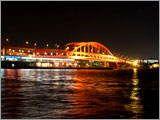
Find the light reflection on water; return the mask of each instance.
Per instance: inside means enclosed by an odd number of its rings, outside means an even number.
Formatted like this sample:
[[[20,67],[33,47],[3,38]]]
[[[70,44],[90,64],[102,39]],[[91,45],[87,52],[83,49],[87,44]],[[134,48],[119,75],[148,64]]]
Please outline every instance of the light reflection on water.
[[[144,114],[145,108],[144,110],[143,96],[140,91],[143,91],[139,84],[138,72],[137,69],[129,70],[93,70],[59,69],[1,69],[2,87],[2,118],[38,118],[47,118],[45,119],[54,118],[91,118],[89,119],[98,118],[113,118],[111,119],[120,118],[145,118],[143,112]]]
[[[129,111],[133,112],[134,114],[135,115],[131,117],[134,119],[142,118],[143,108],[143,104],[141,103],[141,99],[139,95],[140,87],[139,89],[138,83],[139,85],[139,80],[137,74],[137,70],[135,67],[133,70],[132,85],[133,85],[130,97],[131,101],[130,104],[126,105],[126,109]]]

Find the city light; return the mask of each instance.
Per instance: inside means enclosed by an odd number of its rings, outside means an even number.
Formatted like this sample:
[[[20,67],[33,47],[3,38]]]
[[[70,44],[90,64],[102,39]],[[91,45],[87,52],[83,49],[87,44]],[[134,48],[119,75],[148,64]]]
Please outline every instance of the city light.
[[[73,64],[76,66],[77,66],[77,63]]]
[[[29,43],[27,40],[26,42],[27,46]]]
[[[133,63],[134,66],[137,66],[138,64],[137,60],[136,62],[135,60]]]
[[[159,64],[153,64],[153,68],[158,68],[159,66]]]

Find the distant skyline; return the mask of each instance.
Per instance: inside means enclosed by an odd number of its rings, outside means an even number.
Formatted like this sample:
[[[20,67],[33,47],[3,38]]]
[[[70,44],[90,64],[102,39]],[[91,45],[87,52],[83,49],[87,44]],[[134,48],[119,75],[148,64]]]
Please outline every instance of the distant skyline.
[[[49,48],[53,48],[55,44],[59,44],[61,47],[70,42],[80,42],[93,41],[98,42],[104,45],[114,54],[119,54],[130,57],[145,58],[159,58],[159,1],[95,1],[1,1],[1,15],[2,35],[1,40],[3,44],[8,37],[10,45],[25,45],[25,41],[29,41],[29,43],[33,46],[35,42],[40,47],[44,47],[49,43]]]

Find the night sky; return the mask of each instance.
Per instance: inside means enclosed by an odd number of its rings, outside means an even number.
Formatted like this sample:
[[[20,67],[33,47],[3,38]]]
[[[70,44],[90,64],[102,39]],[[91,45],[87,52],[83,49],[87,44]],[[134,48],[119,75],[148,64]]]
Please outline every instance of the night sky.
[[[1,1],[1,20],[2,44],[8,37],[10,45],[25,45],[25,41],[29,41],[32,46],[36,42],[38,47],[44,47],[48,43],[50,48],[54,48],[55,43],[59,44],[61,47],[70,42],[74,42],[79,41],[79,42],[88,41],[95,41],[100,43],[104,45],[114,54],[119,54],[130,57],[143,58],[158,58],[159,54],[159,2],[157,1],[140,2],[138,1],[131,2],[103,1],[104,2],[92,1],[89,2],[85,1],[73,1],[65,1],[67,2],[62,1],[56,2],[57,1],[39,2],[40,1],[34,2],[33,1],[27,2],[22,1],[20,2],[11,2]]]

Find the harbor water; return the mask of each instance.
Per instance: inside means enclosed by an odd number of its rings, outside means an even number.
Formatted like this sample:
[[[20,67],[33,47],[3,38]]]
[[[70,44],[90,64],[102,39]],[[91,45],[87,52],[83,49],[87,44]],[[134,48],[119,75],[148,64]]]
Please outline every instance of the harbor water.
[[[73,118],[80,119],[119,119],[117,118],[127,119],[131,118],[136,119],[159,119],[159,69],[125,69],[121,70],[115,69],[111,70],[99,69],[1,69],[1,118],[4,119],[57,119],[75,119]]]

